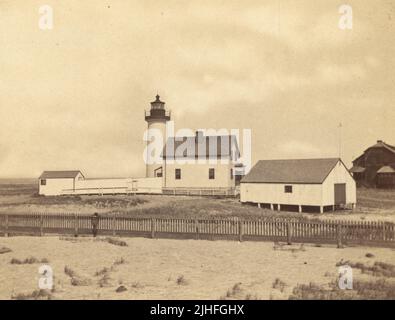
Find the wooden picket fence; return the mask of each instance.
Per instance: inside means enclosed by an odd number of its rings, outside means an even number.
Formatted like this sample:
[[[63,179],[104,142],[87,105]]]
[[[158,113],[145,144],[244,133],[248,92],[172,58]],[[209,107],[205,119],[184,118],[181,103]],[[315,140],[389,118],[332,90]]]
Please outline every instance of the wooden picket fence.
[[[168,218],[144,218],[119,215],[115,214],[100,217],[98,228],[98,235],[125,236],[138,236],[156,238],[200,239],[217,240],[258,241],[285,241],[289,243],[310,243],[348,245],[365,245],[389,247],[395,247],[395,224],[386,222],[350,221],[312,220],[288,218],[275,218],[271,217],[254,220],[243,220],[235,218],[225,219],[190,219]],[[92,234],[92,220],[91,216],[79,214],[48,214],[0,214],[0,235],[8,236],[25,234],[30,235],[48,235],[52,234],[84,236]]]

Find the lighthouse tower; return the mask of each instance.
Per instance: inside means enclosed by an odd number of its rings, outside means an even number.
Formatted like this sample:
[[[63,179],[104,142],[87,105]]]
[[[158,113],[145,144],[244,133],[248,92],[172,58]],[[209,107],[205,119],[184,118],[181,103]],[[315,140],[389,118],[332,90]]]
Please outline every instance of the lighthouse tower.
[[[145,112],[145,120],[148,124],[148,130],[153,133],[148,135],[155,136],[160,130],[162,138],[165,139],[166,133],[166,122],[170,120],[170,111],[166,111],[165,106],[165,102],[162,102],[158,94],[155,101],[151,102],[151,109]],[[146,178],[158,177],[162,176],[162,165],[159,163],[151,163],[154,161],[147,161],[146,165]],[[153,156],[148,153],[147,156],[147,160],[148,160]],[[163,139],[163,144],[163,146],[165,142]],[[149,142],[146,143],[149,144]]]

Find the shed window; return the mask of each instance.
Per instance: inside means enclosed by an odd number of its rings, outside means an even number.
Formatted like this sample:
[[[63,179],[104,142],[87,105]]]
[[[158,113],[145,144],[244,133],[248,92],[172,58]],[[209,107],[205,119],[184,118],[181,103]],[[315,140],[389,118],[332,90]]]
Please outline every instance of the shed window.
[[[214,168],[210,168],[209,171],[209,177],[210,181],[211,179],[215,179],[215,169]]]
[[[40,181],[40,185],[46,185],[46,179],[41,179]]]
[[[284,192],[287,193],[292,193],[293,191],[293,187],[290,185],[286,185],[284,188]]]
[[[176,180],[180,180],[181,178],[181,169],[175,169],[175,178]]]

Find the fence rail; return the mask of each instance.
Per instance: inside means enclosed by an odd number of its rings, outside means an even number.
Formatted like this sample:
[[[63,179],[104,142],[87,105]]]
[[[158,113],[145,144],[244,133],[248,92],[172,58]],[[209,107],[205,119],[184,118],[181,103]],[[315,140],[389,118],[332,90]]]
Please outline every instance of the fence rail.
[[[100,217],[97,229],[99,235],[139,236],[157,238],[177,238],[250,241],[285,241],[289,243],[298,242],[346,245],[366,245],[390,247],[395,247],[395,224],[386,222],[348,221],[334,221],[330,220],[314,221],[279,218],[265,218],[257,220],[225,219],[189,219],[167,218],[142,218],[114,215]],[[92,234],[92,217],[80,214],[48,214],[0,214],[0,235],[6,236],[23,234],[36,235],[55,234],[88,235]]]

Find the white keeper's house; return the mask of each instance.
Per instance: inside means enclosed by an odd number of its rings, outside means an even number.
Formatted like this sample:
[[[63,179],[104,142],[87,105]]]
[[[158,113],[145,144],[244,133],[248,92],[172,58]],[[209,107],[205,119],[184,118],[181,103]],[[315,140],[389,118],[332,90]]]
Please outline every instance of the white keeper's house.
[[[354,208],[356,201],[356,184],[351,174],[340,158],[330,158],[328,159],[309,159],[287,160],[260,160],[241,181],[240,192],[240,198],[242,203],[249,203],[256,204],[261,207],[271,208],[273,210],[281,210],[316,211],[322,212],[330,210],[334,210],[339,207],[350,206]]]
[[[236,181],[235,166],[240,156],[236,137],[232,135],[218,136],[204,135],[203,131],[197,131],[195,136],[177,137],[172,137],[167,140],[162,154],[163,184],[163,194],[182,194],[211,195],[220,194],[231,195],[235,193]]]

